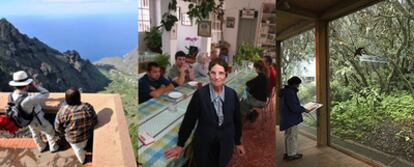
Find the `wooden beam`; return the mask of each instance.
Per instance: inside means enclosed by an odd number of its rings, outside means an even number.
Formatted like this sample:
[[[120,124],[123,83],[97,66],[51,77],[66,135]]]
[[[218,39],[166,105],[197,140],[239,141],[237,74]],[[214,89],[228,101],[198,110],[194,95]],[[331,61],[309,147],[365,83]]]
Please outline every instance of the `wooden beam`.
[[[322,14],[320,18],[322,20],[333,20],[347,15],[355,12],[362,9],[373,5],[379,2],[384,1],[382,0],[348,0],[344,1],[340,1],[334,6],[329,8],[325,11]]]
[[[282,87],[281,74],[281,62],[282,58],[281,45],[281,41],[276,41],[275,51],[276,53],[276,63],[275,61],[276,67],[276,84],[275,89],[276,93],[280,91],[277,91]],[[276,101],[275,105],[276,113],[275,111],[276,117],[276,125],[279,125],[280,121],[280,117],[279,104],[280,99],[277,93],[276,95]]]
[[[299,20],[297,23],[283,30],[277,30],[276,40],[280,40],[280,41],[284,40],[301,33],[303,32],[311,29],[314,28],[314,21]]]
[[[313,12],[296,6],[290,5],[287,7],[283,5],[279,8],[278,8],[277,12],[281,12],[292,15],[299,18],[309,20],[314,20],[318,18],[319,16],[318,14]]]
[[[328,26],[328,21],[319,20],[315,22],[315,35],[316,43],[315,41],[316,53],[316,82],[317,102],[325,105],[317,111],[318,122],[317,131],[317,146],[327,146],[329,142],[329,134],[330,136],[329,129],[329,90],[329,52]]]

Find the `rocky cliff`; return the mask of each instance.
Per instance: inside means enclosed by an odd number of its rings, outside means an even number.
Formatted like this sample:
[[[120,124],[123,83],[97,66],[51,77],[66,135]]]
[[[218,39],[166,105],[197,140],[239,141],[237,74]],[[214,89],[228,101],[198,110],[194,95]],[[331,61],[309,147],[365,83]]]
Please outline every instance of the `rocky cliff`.
[[[0,20],[0,91],[10,91],[13,89],[7,84],[12,78],[13,71],[24,70],[35,80],[41,84],[50,91],[59,92],[65,91],[68,87],[73,86],[80,88],[85,92],[96,92],[104,89],[110,82],[89,60],[83,60],[77,51],[73,50],[69,50],[63,53],[50,47],[36,38],[31,38],[26,35],[21,33],[9,22],[4,18]]]

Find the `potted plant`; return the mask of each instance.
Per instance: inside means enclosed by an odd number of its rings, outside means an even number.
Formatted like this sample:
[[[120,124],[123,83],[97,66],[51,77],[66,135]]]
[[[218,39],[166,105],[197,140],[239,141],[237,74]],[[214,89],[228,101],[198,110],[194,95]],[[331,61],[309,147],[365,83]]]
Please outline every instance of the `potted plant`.
[[[238,49],[237,50],[236,55],[234,59],[234,64],[238,66],[241,66],[243,63],[243,61],[253,62],[261,59],[261,54],[263,51],[263,49],[258,47],[255,47],[250,44],[246,42],[242,42]]]
[[[199,39],[196,37],[186,37],[185,40],[188,41],[189,41],[189,46],[187,47],[188,46],[184,47],[188,50],[188,56],[191,58],[195,58],[198,53],[199,50],[197,46],[194,45],[194,43]]]
[[[156,27],[152,27],[150,30],[150,31],[145,32],[145,34],[144,41],[146,46],[150,51],[162,54],[161,46],[162,48],[162,35],[160,30]]]
[[[170,56],[166,54],[159,54],[154,58],[154,62],[155,62],[160,65],[161,71],[161,75],[164,75],[166,71],[166,70],[171,64],[169,60],[170,58]]]

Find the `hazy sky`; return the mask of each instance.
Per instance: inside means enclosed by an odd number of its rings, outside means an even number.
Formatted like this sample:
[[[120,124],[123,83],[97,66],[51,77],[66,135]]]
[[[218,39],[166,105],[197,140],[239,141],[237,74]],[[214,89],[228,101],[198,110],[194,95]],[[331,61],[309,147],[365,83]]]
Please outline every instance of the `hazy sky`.
[[[103,57],[112,56],[122,56],[137,47],[137,12],[138,4],[137,0],[0,0],[0,18],[5,18],[15,26],[21,33],[26,34],[30,37],[35,37],[51,47],[63,52],[70,49],[75,49],[80,53],[82,58],[86,58],[93,61],[98,60]]]
[[[137,0],[0,0],[0,17],[22,15],[40,15],[54,17],[65,16],[67,17],[79,15],[85,15],[92,14],[96,15],[103,14],[116,14],[137,13]]]

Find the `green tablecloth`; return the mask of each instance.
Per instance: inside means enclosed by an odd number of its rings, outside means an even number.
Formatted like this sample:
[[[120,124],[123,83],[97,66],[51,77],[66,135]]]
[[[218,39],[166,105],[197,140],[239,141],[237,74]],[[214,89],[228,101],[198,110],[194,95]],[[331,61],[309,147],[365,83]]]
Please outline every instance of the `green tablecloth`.
[[[176,160],[172,159],[166,159],[163,155],[166,150],[175,146],[177,142],[178,131],[188,104],[192,96],[196,89],[188,85],[185,85],[175,88],[175,91],[179,91],[185,95],[178,100],[173,100],[166,95],[162,95],[161,97],[152,99],[139,105],[138,114],[140,119],[138,131],[141,132],[147,132],[157,140],[150,145],[144,146],[140,141],[138,145],[139,162],[145,167],[155,166],[159,167],[168,166],[182,166],[185,162],[187,158],[184,154],[180,159]],[[227,86],[233,88],[241,96],[244,91],[246,82],[257,75],[252,69],[245,68],[238,72],[230,73],[225,82]],[[195,80],[201,82],[205,85],[209,82],[208,78],[198,78]],[[191,136],[187,143],[187,144],[191,142]],[[175,108],[177,109],[174,111],[169,110]]]

